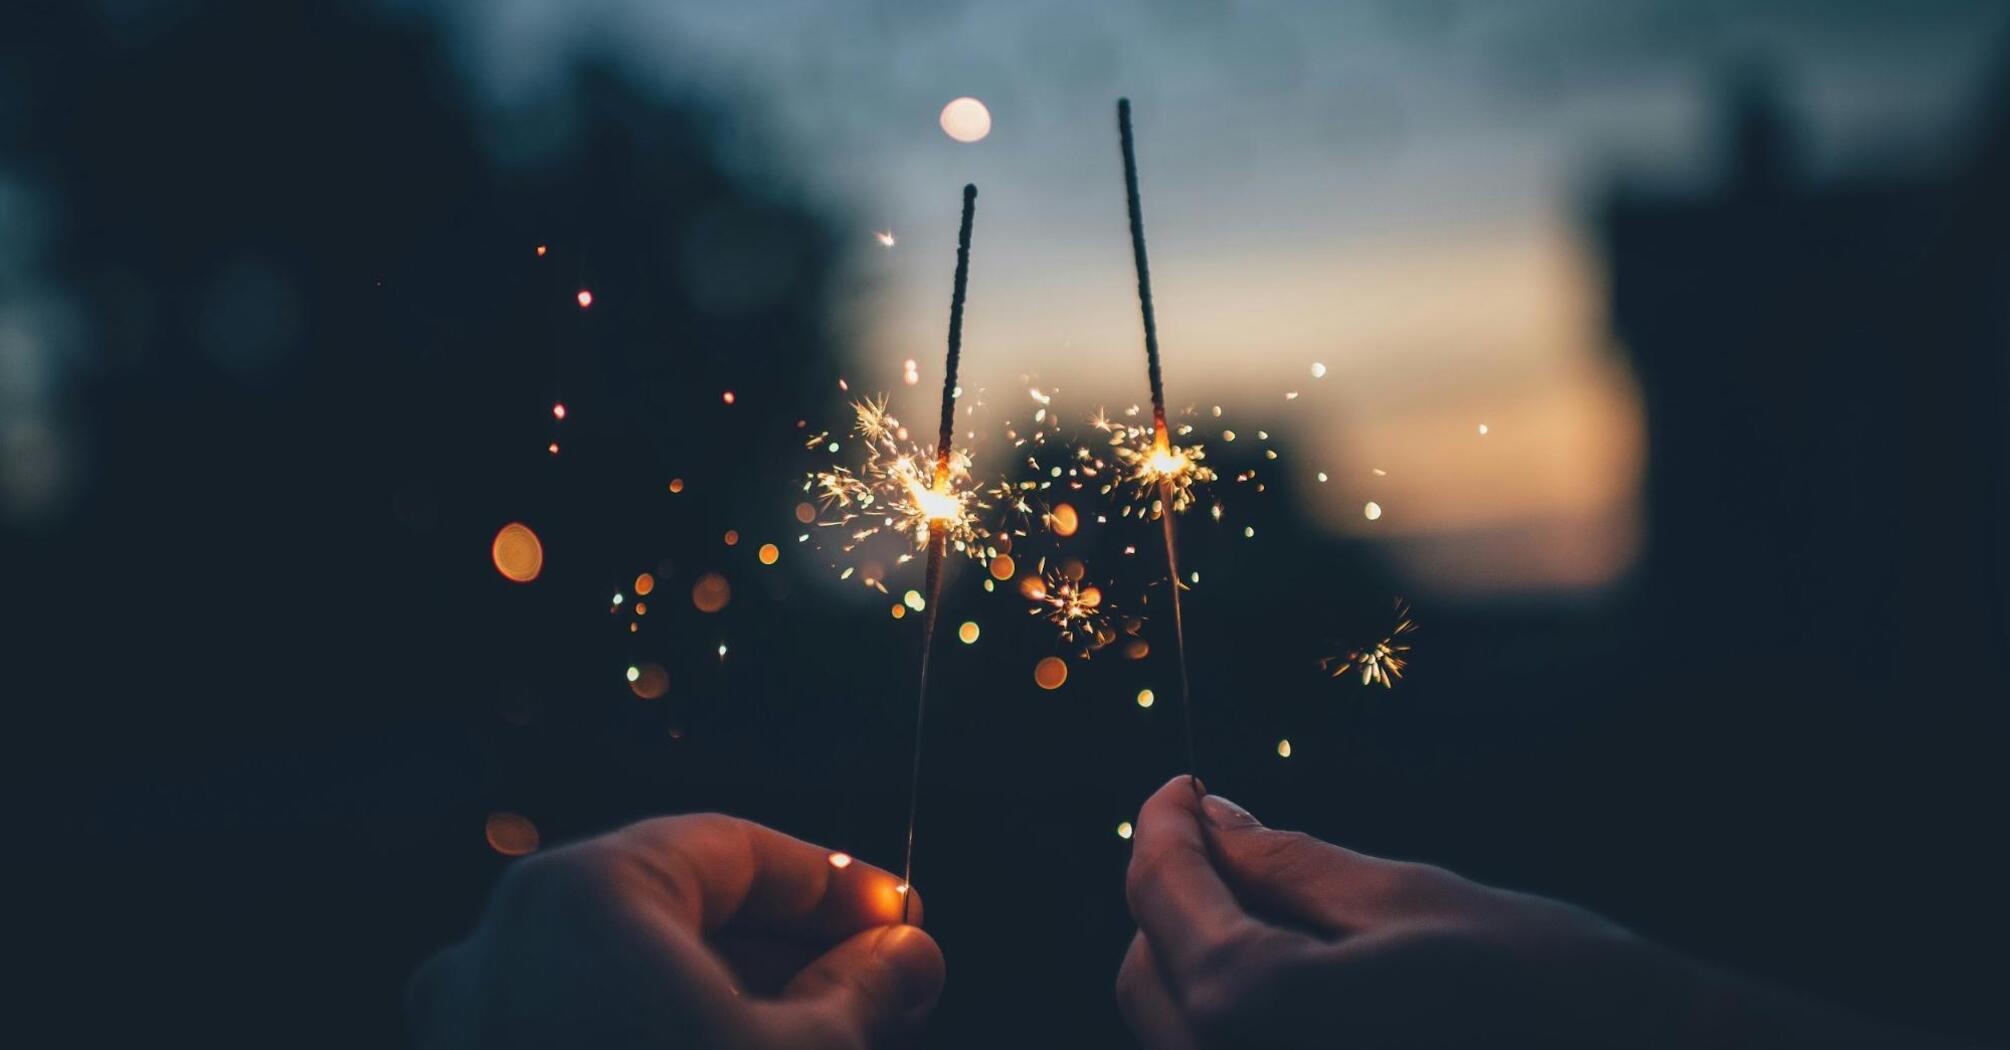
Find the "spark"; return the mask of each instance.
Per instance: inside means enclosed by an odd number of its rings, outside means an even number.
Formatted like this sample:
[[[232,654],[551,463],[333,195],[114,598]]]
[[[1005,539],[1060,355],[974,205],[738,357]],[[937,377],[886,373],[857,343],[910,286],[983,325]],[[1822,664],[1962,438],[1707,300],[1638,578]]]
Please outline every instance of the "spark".
[[[1396,624],[1385,637],[1372,645],[1350,651],[1341,657],[1327,657],[1320,661],[1321,669],[1330,669],[1330,677],[1337,677],[1358,673],[1364,686],[1378,683],[1391,689],[1394,681],[1401,678],[1407,664],[1411,645],[1404,639],[1417,629],[1408,605],[1399,599],[1395,607]]]
[[[1100,410],[1090,421],[1092,427],[1109,435],[1108,442],[1124,471],[1101,489],[1106,495],[1128,483],[1137,512],[1151,519],[1166,512],[1183,513],[1198,500],[1197,487],[1216,480],[1215,472],[1205,465],[1205,449],[1201,444],[1179,445],[1172,443],[1166,433],[1154,426],[1144,426],[1113,420]]]
[[[593,293],[589,290],[582,289],[577,293],[576,298],[579,306],[583,309],[591,306],[594,300]]]
[[[895,246],[896,242],[896,237],[893,231],[889,230],[874,231],[874,237],[882,247],[891,248]]]
[[[952,547],[973,557],[983,557],[981,541],[990,534],[975,512],[990,506],[971,485],[968,451],[952,450],[941,470],[930,452],[900,440],[905,428],[888,411],[885,396],[855,401],[853,430],[865,452],[865,460],[856,468],[839,465],[810,474],[804,488],[817,493],[822,507],[819,525],[852,529],[845,551],[849,552],[885,530],[908,535],[917,551],[928,548],[932,531],[940,526]]]
[[[1314,361],[1310,367],[1310,373],[1314,379],[1324,378],[1327,373],[1327,366],[1323,363]]]
[[[846,868],[852,863],[853,859],[850,855],[842,852],[834,852],[829,855],[828,860],[832,867],[840,870]]]
[[[1477,431],[1480,436],[1486,436],[1489,432],[1488,424],[1482,423],[1477,426]]]
[[[1115,640],[1116,635],[1111,626],[1113,608],[1106,605],[1101,589],[1091,584],[1082,583],[1078,572],[1072,573],[1064,567],[1047,568],[1042,561],[1040,578],[1027,580],[1021,590],[1032,603],[1029,614],[1043,618],[1057,629],[1061,643],[1079,646],[1079,654],[1084,657]]]
[[[1128,821],[1123,821],[1118,824],[1116,828],[1116,832],[1119,838],[1127,840],[1131,839],[1134,831],[1132,823]]]

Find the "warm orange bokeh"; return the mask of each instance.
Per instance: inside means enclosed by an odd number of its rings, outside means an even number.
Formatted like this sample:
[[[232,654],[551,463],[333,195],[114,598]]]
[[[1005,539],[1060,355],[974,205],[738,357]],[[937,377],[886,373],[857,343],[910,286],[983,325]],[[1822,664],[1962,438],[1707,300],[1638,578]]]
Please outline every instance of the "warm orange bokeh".
[[[1001,581],[1010,579],[1016,571],[1016,565],[1014,559],[1008,554],[1000,554],[991,561],[989,568],[990,573],[994,579]]]
[[[1036,683],[1043,689],[1052,690],[1060,688],[1065,682],[1068,676],[1068,668],[1066,662],[1058,657],[1049,656],[1039,661],[1036,665],[1034,675]]]
[[[646,572],[641,574],[635,579],[633,587],[634,593],[639,597],[649,595],[653,590],[655,582],[652,574]]]
[[[628,684],[638,698],[648,700],[659,699],[667,693],[669,682],[667,671],[660,664],[648,663],[642,665],[637,669],[639,673],[635,679]]]
[[[508,856],[521,856],[536,851],[540,844],[540,835],[534,823],[520,814],[499,811],[490,814],[486,820],[485,833],[489,845],[499,853]]]
[[[498,571],[508,579],[518,583],[527,583],[536,579],[541,572],[544,556],[540,540],[529,527],[520,523],[513,522],[500,529],[492,543],[492,560]]]
[[[1050,528],[1057,536],[1066,537],[1074,535],[1079,528],[1079,517],[1076,511],[1070,504],[1062,503],[1055,505],[1046,517]]]
[[[731,599],[731,587],[726,577],[717,573],[706,573],[693,584],[692,599],[695,607],[706,613],[715,613],[725,608]]]
[[[779,559],[779,548],[774,543],[766,543],[759,548],[758,555],[759,561],[764,565],[774,565]]]

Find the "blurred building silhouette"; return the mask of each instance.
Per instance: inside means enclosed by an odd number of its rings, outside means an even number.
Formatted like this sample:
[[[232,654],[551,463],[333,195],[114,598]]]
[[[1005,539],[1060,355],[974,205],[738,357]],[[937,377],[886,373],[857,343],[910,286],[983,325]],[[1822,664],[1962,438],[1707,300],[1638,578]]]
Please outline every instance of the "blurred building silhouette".
[[[2004,145],[2010,108],[1995,106],[1980,150],[1956,171],[1811,181],[1800,174],[1792,113],[1773,79],[1748,74],[1735,80],[1726,108],[1723,183],[1703,192],[1644,192],[1622,185],[1609,196],[1599,222],[1609,266],[1611,329],[1631,355],[1643,388],[1650,448],[1646,487],[1649,529],[1640,577],[1658,641],[1705,646],[1723,674],[1783,661],[1879,683],[1911,678],[1931,665],[2000,671],[2005,627],[2005,303],[2010,301],[2003,227]]]

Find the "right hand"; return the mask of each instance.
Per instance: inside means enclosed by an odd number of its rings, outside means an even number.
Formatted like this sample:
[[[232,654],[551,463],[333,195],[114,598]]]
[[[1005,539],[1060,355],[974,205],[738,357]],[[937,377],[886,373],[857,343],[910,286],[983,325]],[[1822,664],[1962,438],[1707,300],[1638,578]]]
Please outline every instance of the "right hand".
[[[1915,1037],[1877,1030],[1866,1022],[1711,970],[1581,909],[1544,898],[1482,886],[1439,868],[1366,856],[1302,834],[1269,830],[1232,801],[1200,793],[1191,777],[1177,777],[1148,799],[1137,821],[1126,893],[1139,928],[1117,978],[1117,996],[1126,1021],[1146,1046],[1158,1050],[1224,1047],[1685,1046],[1773,1045],[1810,1040],[1851,1045],[1921,1045]]]

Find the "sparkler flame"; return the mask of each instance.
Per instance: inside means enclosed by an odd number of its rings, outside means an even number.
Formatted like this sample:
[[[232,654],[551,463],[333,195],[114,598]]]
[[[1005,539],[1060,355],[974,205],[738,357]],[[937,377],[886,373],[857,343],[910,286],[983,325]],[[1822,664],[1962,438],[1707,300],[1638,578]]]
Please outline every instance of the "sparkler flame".
[[[973,557],[985,556],[977,542],[989,536],[975,512],[989,507],[971,485],[969,452],[952,449],[944,460],[916,446],[902,444],[903,426],[888,410],[886,397],[855,401],[853,431],[866,448],[866,459],[856,470],[840,465],[809,474],[804,490],[817,492],[826,515],[819,525],[854,528],[844,549],[848,552],[885,529],[911,536],[916,550],[926,549],[935,530],[941,530],[952,547]]]
[[[1111,419],[1100,411],[1090,422],[1093,427],[1109,434],[1108,444],[1124,470],[1102,490],[1107,494],[1128,483],[1137,513],[1154,519],[1167,512],[1183,513],[1198,501],[1201,487],[1216,480],[1216,472],[1205,464],[1205,448],[1202,444],[1176,445],[1162,425],[1144,426]]]

